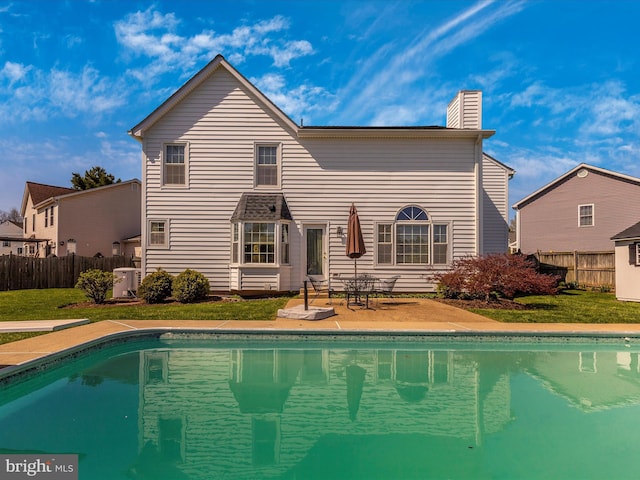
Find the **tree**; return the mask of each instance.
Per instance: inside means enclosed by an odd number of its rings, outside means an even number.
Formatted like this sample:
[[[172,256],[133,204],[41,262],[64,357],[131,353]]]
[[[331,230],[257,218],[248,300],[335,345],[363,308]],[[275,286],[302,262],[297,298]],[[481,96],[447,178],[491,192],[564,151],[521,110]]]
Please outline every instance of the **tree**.
[[[77,172],[72,173],[71,183],[74,189],[79,190],[85,190],[121,182],[121,179],[115,179],[114,175],[110,174],[103,168],[99,166],[95,166],[85,172],[83,177]]]
[[[19,211],[14,206],[9,212],[1,211],[0,209],[0,224],[6,221],[10,221],[17,224],[21,226],[22,224],[22,218]]]

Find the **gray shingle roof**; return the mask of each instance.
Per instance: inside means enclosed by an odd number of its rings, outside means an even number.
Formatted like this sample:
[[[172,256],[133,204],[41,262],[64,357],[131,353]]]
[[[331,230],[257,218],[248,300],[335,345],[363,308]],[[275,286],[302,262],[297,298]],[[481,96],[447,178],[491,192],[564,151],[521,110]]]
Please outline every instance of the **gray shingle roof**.
[[[640,238],[640,221],[630,227],[615,235],[610,239],[613,240],[629,239],[636,238]]]
[[[292,220],[292,217],[283,194],[279,193],[243,193],[231,218],[231,222],[244,221],[267,221],[274,222],[280,220]]]

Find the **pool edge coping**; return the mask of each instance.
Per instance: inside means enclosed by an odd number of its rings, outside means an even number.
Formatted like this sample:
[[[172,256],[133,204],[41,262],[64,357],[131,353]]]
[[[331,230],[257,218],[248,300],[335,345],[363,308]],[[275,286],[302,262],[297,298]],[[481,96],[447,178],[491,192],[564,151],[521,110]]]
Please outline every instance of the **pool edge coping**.
[[[487,342],[510,338],[514,344],[529,341],[533,338],[561,340],[565,338],[565,343],[577,343],[581,340],[591,340],[599,338],[610,340],[619,339],[623,345],[628,343],[632,338],[640,340],[640,331],[593,331],[566,330],[559,331],[537,330],[463,330],[410,330],[342,329],[338,330],[314,329],[306,330],[279,328],[270,329],[242,328],[207,328],[197,327],[155,326],[116,331],[51,352],[44,353],[36,357],[0,369],[0,385],[11,383],[11,379],[46,370],[66,360],[73,358],[93,349],[104,348],[123,340],[134,340],[144,337],[155,337],[160,338],[165,335],[175,335],[185,339],[192,335],[226,337],[242,336],[259,337],[302,337],[309,336],[321,340],[323,336],[328,340],[337,337],[408,337],[439,338],[456,337],[476,340],[482,338]]]

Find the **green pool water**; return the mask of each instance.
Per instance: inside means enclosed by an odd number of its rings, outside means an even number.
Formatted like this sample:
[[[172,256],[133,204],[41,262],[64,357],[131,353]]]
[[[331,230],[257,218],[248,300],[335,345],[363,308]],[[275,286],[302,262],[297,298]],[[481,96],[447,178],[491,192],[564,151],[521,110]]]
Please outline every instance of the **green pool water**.
[[[637,345],[589,343],[536,343],[527,344],[442,341],[305,341],[206,341],[152,339],[119,344],[86,353],[40,373],[0,385],[0,453],[70,453],[79,454],[79,479],[430,479],[631,479],[640,476],[640,388],[639,349]]]

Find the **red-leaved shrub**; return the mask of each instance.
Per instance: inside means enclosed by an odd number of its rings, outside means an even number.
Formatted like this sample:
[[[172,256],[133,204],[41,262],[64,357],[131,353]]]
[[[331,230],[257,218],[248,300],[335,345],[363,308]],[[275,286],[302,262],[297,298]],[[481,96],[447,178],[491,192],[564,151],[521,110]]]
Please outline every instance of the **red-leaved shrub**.
[[[434,275],[434,279],[438,282],[438,293],[445,298],[465,298],[490,300],[500,298],[512,299],[519,294],[557,294],[558,277],[549,275],[541,274],[536,271],[535,264],[521,255],[494,254],[482,257],[464,257],[453,261],[451,271]]]

